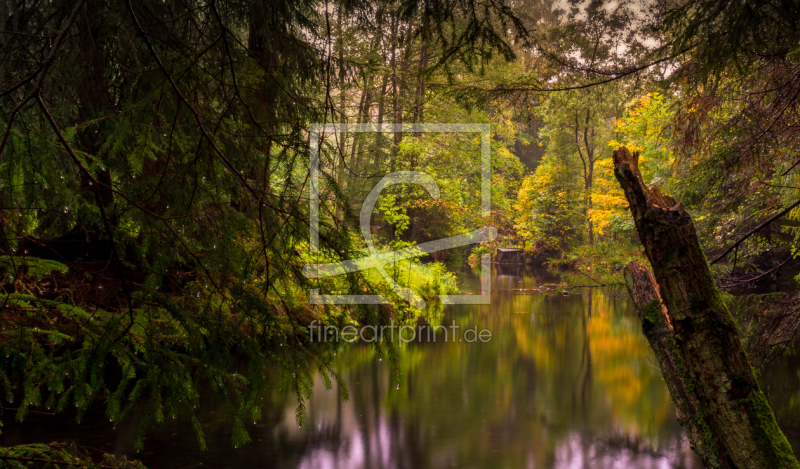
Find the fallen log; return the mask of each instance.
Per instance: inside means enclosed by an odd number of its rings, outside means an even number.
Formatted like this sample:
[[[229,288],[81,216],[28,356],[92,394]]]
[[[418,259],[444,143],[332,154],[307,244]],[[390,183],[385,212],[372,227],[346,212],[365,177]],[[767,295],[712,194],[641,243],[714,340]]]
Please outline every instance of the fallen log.
[[[702,433],[701,439],[714,458],[706,456],[704,463],[723,468],[800,468],[789,444],[777,424],[773,413],[755,378],[754,372],[743,350],[735,323],[717,290],[698,240],[692,220],[682,206],[655,187],[647,187],[643,182],[638,166],[638,153],[631,153],[624,147],[614,151],[614,170],[627,198],[639,238],[649,259],[665,311],[659,308],[658,315],[664,314],[664,323],[672,328],[670,333],[683,369],[675,367],[690,401],[696,403],[695,419],[704,425],[686,428],[688,434],[694,431]],[[683,399],[679,389],[674,395],[671,387],[670,392],[676,403]],[[662,369],[670,370],[670,363],[661,363],[662,355],[659,359]],[[655,318],[655,311],[646,314]],[[654,310],[652,301],[648,305]]]

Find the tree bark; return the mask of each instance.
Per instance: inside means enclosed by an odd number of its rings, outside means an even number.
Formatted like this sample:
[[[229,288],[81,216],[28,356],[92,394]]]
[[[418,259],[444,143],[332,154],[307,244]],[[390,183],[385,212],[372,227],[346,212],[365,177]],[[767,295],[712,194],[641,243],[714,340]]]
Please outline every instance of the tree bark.
[[[428,65],[428,46],[427,42],[423,42],[420,49],[417,71],[417,89],[415,94],[414,109],[414,123],[422,123],[424,120],[424,111],[425,99],[426,83],[425,70]],[[422,135],[419,132],[417,136]]]
[[[632,154],[624,147],[614,152],[615,175],[620,182],[630,206],[638,234],[652,267],[673,333],[676,348],[684,365],[681,376],[686,388],[694,392],[698,405],[697,416],[708,425],[701,438],[708,443],[721,468],[800,468],[791,447],[779,428],[771,409],[757,382],[740,342],[738,330],[714,283],[707,263],[699,244],[692,220],[683,207],[654,187],[645,186],[638,168],[638,153]]]
[[[397,59],[397,49],[399,46],[397,39],[398,33],[398,19],[393,16],[391,26],[391,57],[390,61],[391,81],[392,113],[393,124],[398,124],[398,92]],[[393,134],[393,145],[390,154],[390,172],[395,172],[395,166],[398,146],[399,142],[396,138],[401,135],[398,131]]]
[[[577,110],[575,116],[575,142],[577,150],[583,166],[584,174],[584,179],[585,199],[583,212],[587,221],[588,233],[588,240],[590,245],[594,244],[593,224],[590,217],[590,213],[592,206],[591,195],[591,191],[593,183],[593,166],[595,162],[594,155],[594,149],[589,142],[589,134],[591,114],[591,110],[587,108],[583,132],[583,142],[586,152],[586,157],[581,149],[581,144],[579,140],[579,131],[580,127]],[[591,128],[591,136],[594,137],[594,125]]]
[[[713,447],[713,441],[704,440],[709,428],[700,410],[697,397],[689,384],[684,378],[685,366],[676,342],[667,311],[659,293],[659,289],[651,272],[636,262],[631,262],[626,267],[624,273],[626,285],[633,300],[641,322],[643,332],[655,354],[671,396],[676,407],[676,416],[687,435],[691,447],[700,457],[706,468],[722,468]]]

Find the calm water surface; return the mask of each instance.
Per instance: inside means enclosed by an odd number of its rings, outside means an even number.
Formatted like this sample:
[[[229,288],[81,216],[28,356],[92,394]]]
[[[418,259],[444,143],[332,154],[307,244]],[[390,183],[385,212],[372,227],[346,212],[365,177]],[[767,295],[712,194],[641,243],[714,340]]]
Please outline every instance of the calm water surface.
[[[241,467],[290,468],[628,468],[702,468],[675,418],[674,408],[627,296],[618,290],[582,288],[567,296],[538,293],[537,286],[558,281],[544,273],[527,273],[495,267],[491,306],[449,306],[427,317],[429,323],[491,330],[493,338],[485,344],[445,341],[441,332],[435,343],[410,343],[401,347],[399,363],[404,379],[399,388],[389,360],[379,358],[370,346],[343,344],[339,351],[337,367],[351,393],[347,403],[319,383],[307,408],[309,425],[299,428],[295,421],[293,397],[276,391],[260,422],[249,427],[253,443],[237,449],[230,443],[230,413],[225,406],[208,399],[201,406],[209,451],[200,452],[188,421],[179,417],[149,431],[143,453],[133,451],[133,424],[113,429],[100,410],[78,425],[68,418],[31,415],[24,424],[12,423],[12,413],[5,413],[2,445],[37,442],[69,441],[140,459],[152,468]],[[800,363],[793,358],[769,367],[760,381],[796,451],[800,448]],[[476,291],[477,281],[465,278],[466,289]]]

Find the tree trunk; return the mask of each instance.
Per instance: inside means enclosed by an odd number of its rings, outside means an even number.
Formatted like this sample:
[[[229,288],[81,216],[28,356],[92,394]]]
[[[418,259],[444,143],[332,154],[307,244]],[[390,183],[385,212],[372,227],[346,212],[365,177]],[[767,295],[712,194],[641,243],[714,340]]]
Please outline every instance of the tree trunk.
[[[257,105],[252,107],[252,112],[256,121],[252,123],[265,135],[273,135],[273,124],[276,120],[274,81],[272,75],[278,67],[276,54],[274,53],[275,41],[271,35],[270,20],[263,9],[253,2],[248,20],[248,50],[256,59],[265,72],[262,79],[253,84],[252,88],[254,100]],[[271,156],[272,138],[268,138],[265,147],[260,149],[264,155],[264,169],[261,174],[255,173],[250,176],[257,180],[261,179],[265,192],[270,195],[271,189]]]
[[[696,395],[684,378],[685,365],[678,349],[666,307],[664,306],[655,280],[648,269],[634,262],[627,264],[624,274],[626,285],[633,300],[641,322],[643,332],[653,350],[676,408],[677,419],[685,430],[692,449],[699,455],[706,468],[717,468],[721,467],[713,448],[713,441],[706,441],[708,425],[702,415]]]
[[[425,70],[428,65],[428,47],[427,42],[423,42],[420,49],[420,53],[417,71],[417,88],[415,96],[414,109],[414,123],[422,123],[424,120],[424,111],[425,99],[426,83]],[[417,136],[421,136],[420,132]]]
[[[800,468],[789,444],[779,428],[767,401],[759,387],[741,344],[735,323],[717,290],[697,238],[692,220],[680,204],[661,194],[656,186],[649,188],[644,185],[638,167],[638,153],[632,154],[624,147],[614,152],[615,174],[624,191],[632,212],[638,234],[652,267],[673,333],[675,345],[684,366],[680,374],[686,388],[694,392],[699,408],[694,417],[706,423],[709,429],[702,433],[721,468]]]
[[[355,200],[361,200],[357,196],[360,191],[363,184],[361,177],[366,173],[362,167],[363,155],[362,155],[365,150],[365,135],[355,133],[353,137],[353,143],[351,149],[351,175],[348,190],[345,194],[349,203]],[[370,121],[370,112],[372,100],[372,85],[374,77],[371,73],[370,75],[364,77],[364,86],[361,95],[357,117],[357,123],[362,124]]]
[[[372,155],[370,167],[368,171],[370,175],[378,174],[385,171],[385,167],[381,166],[382,160],[383,148],[385,140],[384,133],[380,131],[375,134],[375,147]],[[391,69],[384,71],[381,77],[381,86],[378,94],[377,113],[377,123],[379,128],[382,129],[386,113],[386,100],[387,90]],[[377,34],[379,38],[383,38],[384,25],[383,10],[379,8],[377,21],[378,25]],[[381,54],[384,62],[388,59],[389,50]],[[389,41],[389,48],[394,48],[394,35]],[[377,44],[379,48],[383,39],[378,39]],[[373,176],[367,182],[372,182]]]
[[[338,70],[339,74],[338,79],[339,105],[339,121],[342,125],[347,123],[346,100],[346,93],[349,91],[347,82],[344,55],[345,43],[344,45],[343,22],[344,10],[342,5],[339,5],[336,26],[338,57]],[[337,142],[338,152],[336,163],[336,170],[335,175],[336,183],[343,194],[345,194],[348,188],[346,179],[347,165],[348,164],[346,147],[347,133],[341,132],[333,135]],[[336,213],[335,218],[337,225],[343,218],[343,204],[336,204]],[[352,145],[355,146],[355,140]]]

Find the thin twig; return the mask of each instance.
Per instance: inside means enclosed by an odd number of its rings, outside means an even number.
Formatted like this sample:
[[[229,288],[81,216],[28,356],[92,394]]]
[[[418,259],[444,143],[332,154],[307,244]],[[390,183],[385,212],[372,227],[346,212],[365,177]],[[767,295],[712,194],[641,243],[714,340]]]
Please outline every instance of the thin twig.
[[[800,204],[800,199],[789,206],[760,224],[737,241],[728,248],[719,256],[708,264],[712,265],[725,258],[731,251],[748,238],[766,226],[788,213]]]
[[[0,155],[8,141],[14,119],[17,113],[23,108],[26,103],[36,95],[40,91],[50,66],[54,60],[59,49],[76,18],[79,11],[83,4],[83,0],[79,0],[74,6],[64,26],[59,33],[51,47],[49,52],[42,61],[39,67],[39,71],[36,77],[36,81],[32,89],[11,112],[9,116],[8,121],[0,146]],[[30,79],[27,79],[16,86],[20,86]],[[33,75],[28,78],[32,79]]]

